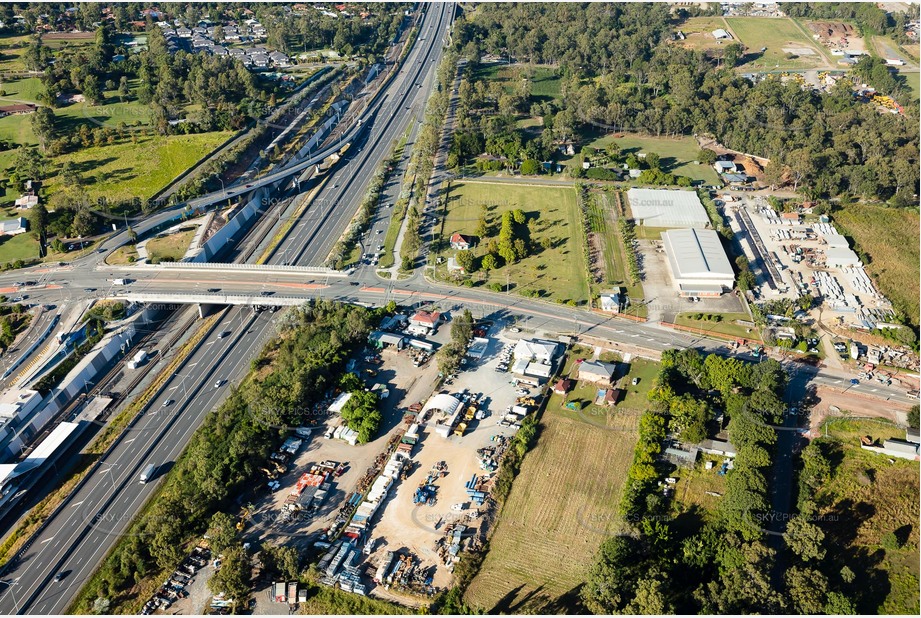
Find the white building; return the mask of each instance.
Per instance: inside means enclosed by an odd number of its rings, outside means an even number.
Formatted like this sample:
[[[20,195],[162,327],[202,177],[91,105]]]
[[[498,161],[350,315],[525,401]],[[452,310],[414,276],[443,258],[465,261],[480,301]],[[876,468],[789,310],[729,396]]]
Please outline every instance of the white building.
[[[731,290],[734,284],[734,273],[716,232],[712,230],[696,229],[683,229],[663,232],[662,237],[672,278],[681,296],[718,296],[725,291]]]
[[[516,360],[537,361],[541,363],[550,364],[557,355],[559,344],[551,340],[519,340],[514,349],[514,356]]]
[[[695,227],[704,228],[710,225],[708,216],[696,192],[683,190],[672,190],[632,188],[627,192],[633,218],[638,224],[667,228],[686,228]]]
[[[860,260],[854,251],[848,248],[840,247],[831,247],[826,250],[826,266],[833,267],[844,267],[853,266],[857,267],[861,266]]]
[[[602,294],[600,297],[601,309],[606,312],[616,314],[620,312],[621,299],[620,294],[615,292],[613,293]]]
[[[39,201],[39,197],[34,195],[25,195],[15,200],[14,205],[19,209],[29,209],[33,207],[38,205]]]
[[[28,221],[23,217],[17,217],[19,218],[4,221],[0,221],[0,236],[7,235],[11,236],[21,234],[28,231]]]

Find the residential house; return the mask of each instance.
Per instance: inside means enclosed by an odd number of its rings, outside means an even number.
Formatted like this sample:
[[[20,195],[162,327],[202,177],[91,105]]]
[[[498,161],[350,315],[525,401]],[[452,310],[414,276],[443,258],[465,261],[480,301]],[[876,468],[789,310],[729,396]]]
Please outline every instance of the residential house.
[[[37,106],[29,103],[23,103],[21,104],[15,104],[0,106],[0,117],[3,117],[11,115],[19,115],[32,113],[36,110]]]
[[[23,210],[31,208],[38,205],[39,201],[39,197],[34,195],[23,195],[23,196],[15,200],[15,206],[19,209]]]
[[[420,310],[410,317],[410,328],[420,329],[434,332],[437,328],[442,316],[439,312],[429,312]]]
[[[699,450],[705,453],[713,455],[731,457],[735,457],[737,453],[736,449],[730,442],[717,439],[707,439],[700,442],[698,445]]]
[[[454,233],[450,238],[450,245],[452,249],[459,250],[469,250],[473,245],[473,238],[465,236],[459,233]]]
[[[616,365],[613,363],[609,363],[598,361],[584,361],[578,365],[578,380],[607,385],[611,383],[616,371]]]
[[[556,382],[553,387],[553,393],[558,395],[565,396],[572,388],[572,381],[566,378],[562,378]]]
[[[621,302],[621,295],[616,292],[612,293],[603,294],[600,296],[601,310],[609,313],[617,314],[620,312]]]

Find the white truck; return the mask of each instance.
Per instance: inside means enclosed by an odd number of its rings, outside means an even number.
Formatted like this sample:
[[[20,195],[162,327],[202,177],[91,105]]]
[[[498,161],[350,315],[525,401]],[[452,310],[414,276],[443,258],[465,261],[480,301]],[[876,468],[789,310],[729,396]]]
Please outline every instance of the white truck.
[[[146,466],[142,472],[139,478],[141,485],[145,484],[152,479],[156,470],[156,465],[151,463]]]

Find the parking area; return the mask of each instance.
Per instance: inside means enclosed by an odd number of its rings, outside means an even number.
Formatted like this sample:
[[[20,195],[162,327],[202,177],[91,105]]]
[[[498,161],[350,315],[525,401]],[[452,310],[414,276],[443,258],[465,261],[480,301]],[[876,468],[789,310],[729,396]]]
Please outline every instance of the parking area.
[[[475,475],[484,482],[485,489],[495,472],[481,463],[489,458],[489,452],[515,433],[515,428],[503,422],[505,412],[513,406],[519,394],[510,374],[498,368],[509,364],[512,342],[502,334],[497,325],[484,332],[488,340],[481,358],[467,358],[457,376],[440,391],[458,397],[467,408],[476,399],[477,415],[461,419],[467,426],[461,435],[451,434],[445,437],[436,433],[435,426],[443,417],[437,413],[419,429],[419,439],[412,454],[411,473],[395,484],[389,498],[381,505],[379,519],[374,523],[372,535],[375,544],[367,562],[377,567],[384,562],[389,552],[413,556],[435,590],[450,587],[453,569],[444,539],[455,524],[464,525],[463,540],[470,539],[479,533],[486,511],[471,502],[466,485]],[[428,485],[436,488],[434,503],[416,503],[417,488]]]
[[[273,469],[264,470],[270,490],[246,512],[246,535],[257,540],[293,545],[302,551],[323,538],[323,532],[336,524],[348,499],[359,486],[386,447],[394,432],[400,430],[405,409],[414,402],[427,400],[437,379],[437,366],[431,360],[420,368],[414,365],[411,351],[387,349],[379,353],[379,361],[367,362],[362,358],[353,369],[362,376],[368,388],[376,384],[384,384],[389,393],[380,403],[383,421],[377,437],[368,443],[351,445],[344,441],[324,437],[328,430],[340,423],[339,415],[327,412],[328,402],[316,411],[317,417],[305,419],[305,424],[315,421],[309,438],[305,439],[295,455],[288,462],[278,462]],[[304,473],[323,461],[333,464],[333,471],[322,503],[309,509],[294,509],[285,505],[291,503],[291,493]]]
[[[640,255],[640,263],[643,276],[642,284],[647,307],[647,319],[651,322],[665,321],[673,324],[678,313],[689,311],[720,313],[732,313],[744,311],[741,301],[735,296],[729,293],[716,297],[683,298],[678,295],[677,288],[671,277],[666,254],[661,240],[637,240],[637,248]]]

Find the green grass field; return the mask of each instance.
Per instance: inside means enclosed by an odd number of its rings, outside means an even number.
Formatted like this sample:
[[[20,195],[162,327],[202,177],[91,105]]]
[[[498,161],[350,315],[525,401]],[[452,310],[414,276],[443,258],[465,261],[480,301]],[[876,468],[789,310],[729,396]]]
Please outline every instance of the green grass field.
[[[903,72],[899,72],[905,79],[907,84],[911,89],[913,96],[916,101],[921,99],[921,73],[915,72],[911,73]]]
[[[921,253],[919,249],[919,214],[910,210],[853,204],[844,207],[833,215],[842,232],[853,239],[860,250],[870,258],[870,263],[864,265],[883,293],[917,326],[921,307],[919,303],[919,288],[918,273],[921,268]]]
[[[607,135],[598,138],[587,145],[604,150],[612,141],[618,144],[623,154],[644,152],[645,153],[654,152],[660,156],[660,163],[664,171],[702,181],[708,184],[717,184],[718,177],[714,169],[710,166],[694,163],[700,149],[694,137],[684,137],[676,139],[627,134],[622,137]]]
[[[4,36],[0,37],[0,72],[9,72],[24,71],[25,67],[22,58],[31,37],[27,35],[19,36]]]
[[[0,237],[0,264],[5,264],[20,259],[34,259],[38,257],[38,241],[29,233],[13,236],[4,236]]]
[[[494,81],[501,83],[505,91],[509,93],[513,91],[513,82],[521,78],[522,74],[526,75],[531,74],[531,96],[539,101],[559,100],[561,96],[561,81],[556,68],[541,66],[532,67],[525,65],[509,65],[497,63],[481,65],[473,75],[475,79]]]
[[[526,456],[490,541],[490,549],[478,574],[468,588],[465,599],[473,607],[492,613],[571,613],[578,610],[578,590],[593,562],[598,547],[607,536],[622,529],[617,507],[627,470],[632,460],[636,436],[633,426],[625,425],[619,430],[604,430],[585,420],[571,418],[551,401],[543,416],[537,443]]]
[[[829,62],[818,45],[793,19],[784,18],[731,17],[726,20],[732,31],[747,49],[747,54],[758,54],[758,58],[742,66],[743,70],[808,69],[826,66]],[[811,50],[811,54],[799,53],[798,49]],[[787,53],[793,53],[796,58],[786,58]],[[767,48],[763,54],[759,54],[762,47]]]
[[[170,258],[174,261],[178,261],[182,259],[188,249],[197,229],[194,225],[189,230],[183,229],[160,238],[155,238],[148,241],[146,245],[146,249],[151,259],[165,259]]]
[[[493,230],[493,238],[498,239],[498,230],[502,212],[521,208],[533,223],[529,224],[531,251],[529,256],[515,264],[504,266],[490,272],[487,279],[481,272],[473,273],[474,280],[505,285],[507,280],[512,284],[512,291],[516,293],[539,292],[542,297],[560,301],[572,300],[582,304],[589,299],[588,275],[585,271],[580,216],[575,188],[546,187],[484,182],[467,182],[452,185],[447,201],[447,213],[442,220],[442,235],[445,241],[455,232],[475,236],[481,211],[486,206],[488,222]],[[479,258],[485,254],[486,238],[473,251]],[[552,244],[545,250],[538,245],[546,237]],[[452,256],[455,251],[448,249],[443,256]]]
[[[134,198],[147,199],[155,194],[230,136],[232,132],[212,132],[202,134],[155,137],[141,137],[136,145],[129,141],[117,144],[88,148],[56,157],[53,162],[59,166],[65,161],[71,161],[87,181],[85,188],[91,198],[104,197],[111,202],[126,201]],[[45,187],[49,195],[59,188],[58,180],[54,177]]]
[[[816,494],[820,523],[825,532],[827,546],[836,548],[832,560],[836,563],[847,563],[855,573],[863,588],[878,605],[858,608],[860,613],[915,614],[919,603],[919,573],[918,554],[919,538],[918,463],[899,459],[891,460],[886,456],[861,449],[858,444],[859,436],[870,435],[873,439],[904,438],[905,431],[884,421],[858,421],[838,420],[828,424],[833,466],[831,479]],[[893,531],[900,540],[900,548],[883,547],[883,537]]]
[[[675,321],[676,324],[705,330],[710,332],[749,339],[761,339],[757,329],[733,323],[737,320],[750,321],[751,317],[744,313],[720,313],[721,321],[717,322],[694,318],[698,312],[686,312],[677,314]],[[710,315],[704,311],[704,315]]]

